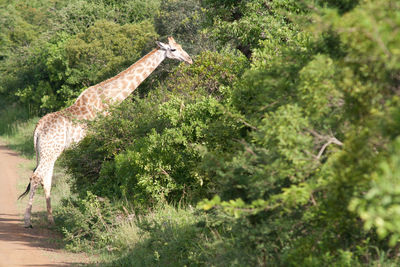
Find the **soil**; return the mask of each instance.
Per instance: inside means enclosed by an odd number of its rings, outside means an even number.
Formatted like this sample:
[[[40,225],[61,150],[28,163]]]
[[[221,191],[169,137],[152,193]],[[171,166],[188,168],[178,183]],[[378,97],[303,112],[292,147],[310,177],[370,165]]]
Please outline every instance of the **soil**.
[[[31,229],[24,228],[23,221],[23,212],[17,208],[17,201],[18,195],[23,192],[17,192],[17,181],[20,179],[18,174],[22,164],[27,163],[28,160],[22,158],[16,153],[12,151],[5,146],[0,144],[0,267],[19,266],[76,266],[88,261],[79,254],[68,253],[60,249],[60,237],[57,233],[46,226],[39,225]],[[27,198],[21,200],[26,204]],[[26,182],[28,182],[29,173],[26,178]]]

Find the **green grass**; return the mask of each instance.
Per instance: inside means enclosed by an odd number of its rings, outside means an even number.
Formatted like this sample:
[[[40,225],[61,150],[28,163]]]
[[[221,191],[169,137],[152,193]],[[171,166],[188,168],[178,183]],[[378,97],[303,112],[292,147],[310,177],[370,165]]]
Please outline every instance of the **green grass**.
[[[29,118],[29,114],[27,110],[23,108],[15,106],[10,106],[0,111],[0,138],[13,150],[19,152],[23,156],[27,158],[34,158],[33,138],[33,134],[36,124],[40,118],[37,117]]]
[[[201,238],[203,234],[200,229],[196,226],[200,218],[194,215],[194,210],[190,208],[177,208],[170,206],[165,206],[149,213],[141,218],[137,218],[135,221],[126,223],[117,229],[116,234],[117,237],[113,245],[118,248],[122,248],[123,253],[115,260],[110,262],[108,266],[114,266],[118,265],[123,266],[176,266],[193,265],[197,260],[196,258],[200,256],[200,249],[195,247],[201,243]],[[124,236],[129,236],[135,238],[132,240]]]
[[[196,215],[195,209],[188,207],[175,207],[168,205],[164,205],[153,210],[144,215],[136,216],[132,214],[126,217],[117,227],[113,228],[109,234],[113,237],[109,243],[106,249],[102,251],[100,258],[103,266],[196,266],[205,264],[203,249],[201,245],[206,239],[206,234],[207,230],[197,226],[203,217]]]

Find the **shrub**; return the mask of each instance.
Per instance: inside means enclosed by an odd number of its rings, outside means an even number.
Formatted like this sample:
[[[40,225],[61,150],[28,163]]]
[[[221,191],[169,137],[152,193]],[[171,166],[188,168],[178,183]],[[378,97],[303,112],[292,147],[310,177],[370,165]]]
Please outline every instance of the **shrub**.
[[[118,222],[116,219],[122,212],[117,209],[114,205],[111,205],[109,199],[99,198],[88,191],[86,197],[79,199],[64,199],[62,205],[55,213],[56,221],[65,236],[65,240],[69,243],[67,246],[70,250],[79,251],[89,251],[106,247],[112,240],[112,232]]]
[[[193,65],[179,67],[165,85],[161,86],[158,93],[154,92],[142,99],[135,98],[134,102],[127,101],[113,111],[112,115],[97,122],[88,137],[79,144],[75,150],[66,152],[65,163],[73,175],[77,190],[90,190],[99,195],[127,198],[143,205],[149,205],[164,198],[170,201],[179,201],[182,197],[192,201],[204,195],[215,183],[208,177],[201,164],[204,152],[211,151],[219,155],[231,150],[239,144],[231,138],[240,138],[241,132],[234,130],[244,126],[235,115],[235,111],[221,103],[229,103],[230,99],[229,86],[235,82],[247,64],[247,59],[230,53],[222,54],[206,52],[198,56]],[[232,62],[236,62],[236,67],[232,68]]]
[[[249,64],[246,58],[242,55],[233,51],[227,51],[220,53],[206,51],[199,54],[195,59],[193,65],[188,67],[184,65],[180,65],[165,82],[165,86],[171,93],[180,95],[185,98],[194,100],[200,96],[210,96],[222,100],[222,98],[230,99],[229,91],[231,90],[224,88],[231,85],[238,81]]]
[[[93,26],[89,27],[86,31],[75,36],[71,36],[64,33],[57,36],[54,41],[46,44],[43,50],[40,51],[38,55],[33,56],[32,61],[40,66],[42,73],[38,74],[38,80],[34,81],[24,88],[19,90],[17,94],[22,102],[27,104],[31,102],[48,110],[55,110],[70,104],[80,93],[84,89],[114,75],[139,59],[143,52],[149,48],[149,44],[154,41],[156,34],[150,22],[146,21],[136,24],[128,24],[121,26],[115,23],[107,21],[97,21]]]
[[[152,20],[159,8],[160,0],[153,0],[149,1],[141,0],[105,1],[101,0],[92,0],[88,1],[82,0],[76,0],[72,1],[59,1],[54,9],[50,10],[49,14],[49,18],[51,22],[51,26],[49,30],[54,33],[62,31],[72,35],[84,32],[90,27],[94,25],[96,21],[103,20],[112,21],[120,25],[140,23],[145,20]]]

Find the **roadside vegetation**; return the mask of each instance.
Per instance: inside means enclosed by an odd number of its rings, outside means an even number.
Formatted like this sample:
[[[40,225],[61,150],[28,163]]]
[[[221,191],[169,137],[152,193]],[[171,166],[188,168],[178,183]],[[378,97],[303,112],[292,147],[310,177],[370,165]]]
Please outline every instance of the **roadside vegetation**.
[[[67,174],[70,193],[63,195],[55,211],[56,225],[63,234],[69,250],[102,254],[98,264],[113,266],[399,266],[400,230],[400,100],[399,96],[400,66],[400,4],[395,0],[338,1],[254,0],[242,1],[220,0],[78,0],[0,1],[0,93],[2,108],[0,115],[0,132],[14,149],[32,157],[31,135],[35,123],[41,115],[67,107],[81,91],[123,70],[155,46],[154,42],[172,35],[195,60],[192,66],[165,61],[130,98],[111,110],[111,115],[89,123],[89,134],[84,140],[65,152],[59,162]]]

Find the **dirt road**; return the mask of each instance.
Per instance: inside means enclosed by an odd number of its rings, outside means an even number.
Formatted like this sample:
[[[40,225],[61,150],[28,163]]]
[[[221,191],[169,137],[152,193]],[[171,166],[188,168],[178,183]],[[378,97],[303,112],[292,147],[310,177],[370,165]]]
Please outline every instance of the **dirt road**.
[[[17,181],[19,177],[18,173],[19,165],[27,160],[22,159],[14,152],[10,150],[5,146],[0,144],[0,267],[19,266],[71,266],[73,262],[77,263],[73,256],[56,249],[54,238],[54,233],[48,229],[41,227],[36,227],[33,229],[25,229],[23,226],[23,215],[18,210],[16,205],[18,194],[16,187]],[[24,204],[27,200],[28,199],[24,199]]]

